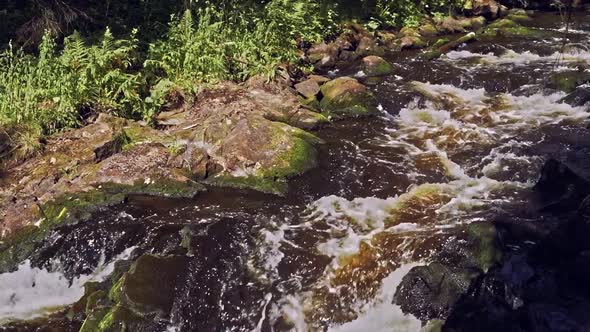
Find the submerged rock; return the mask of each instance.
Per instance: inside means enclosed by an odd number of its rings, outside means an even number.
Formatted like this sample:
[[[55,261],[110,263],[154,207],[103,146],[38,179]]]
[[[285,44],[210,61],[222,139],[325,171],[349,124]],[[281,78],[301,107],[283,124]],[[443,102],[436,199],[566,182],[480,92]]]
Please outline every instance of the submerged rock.
[[[341,77],[324,84],[321,88],[323,97],[320,103],[323,110],[333,113],[339,117],[366,115],[372,114],[377,111],[377,101],[374,95],[363,85],[359,83],[356,79],[348,77]]]

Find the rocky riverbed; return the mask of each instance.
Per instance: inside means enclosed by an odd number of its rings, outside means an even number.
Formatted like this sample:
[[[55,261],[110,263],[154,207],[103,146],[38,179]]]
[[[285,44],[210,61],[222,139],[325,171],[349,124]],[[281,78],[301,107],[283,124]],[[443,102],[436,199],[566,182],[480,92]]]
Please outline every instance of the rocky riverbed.
[[[564,30],[557,12],[532,12],[483,1],[471,10],[472,16],[432,20],[413,30],[371,32],[352,23],[334,41],[310,47],[304,55],[316,72],[310,76],[284,69],[275,82],[256,77],[241,85],[226,82],[200,92],[193,98],[174,95],[153,125],[102,114],[86,126],[47,138],[41,153],[25,161],[5,164],[0,185],[1,232],[0,270],[0,320],[6,330],[105,331],[322,330],[345,331],[437,331],[521,331],[586,330],[589,325],[583,312],[589,303],[585,285],[587,220],[588,144],[589,14],[581,9],[573,15],[572,29]]]

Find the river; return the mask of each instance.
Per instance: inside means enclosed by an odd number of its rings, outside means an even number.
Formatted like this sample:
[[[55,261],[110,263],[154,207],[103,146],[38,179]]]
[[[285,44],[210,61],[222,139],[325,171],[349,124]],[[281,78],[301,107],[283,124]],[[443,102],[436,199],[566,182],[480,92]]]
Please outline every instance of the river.
[[[395,65],[395,73],[377,82],[368,81],[379,100],[381,113],[376,117],[339,121],[316,132],[326,143],[319,148],[319,167],[291,181],[287,197],[278,197],[249,191],[213,188],[193,199],[170,199],[135,196],[124,204],[101,210],[87,222],[58,228],[38,249],[31,261],[23,262],[18,271],[0,275],[0,321],[35,318],[76,301],[84,292],[84,282],[104,280],[113,269],[114,261],[135,258],[144,253],[177,256],[178,276],[173,280],[161,279],[162,284],[173,284],[149,296],[171,298],[170,313],[159,321],[161,328],[170,331],[420,331],[421,322],[392,303],[397,284],[412,267],[426,264],[445,242],[457,241],[457,234],[472,222],[491,219],[498,214],[520,216],[546,159],[573,152],[581,145],[588,146],[587,109],[562,103],[565,93],[547,88],[550,73],[590,68],[590,51],[582,46],[559,53],[564,39],[590,47],[590,22],[587,15],[576,16],[574,30],[565,35],[557,13],[540,14],[532,25],[555,36],[544,40],[525,38],[498,38],[473,42],[432,61],[423,60],[413,51],[391,54],[386,58]],[[350,67],[330,74],[355,76],[363,81],[363,73]],[[62,328],[76,330],[78,325]]]

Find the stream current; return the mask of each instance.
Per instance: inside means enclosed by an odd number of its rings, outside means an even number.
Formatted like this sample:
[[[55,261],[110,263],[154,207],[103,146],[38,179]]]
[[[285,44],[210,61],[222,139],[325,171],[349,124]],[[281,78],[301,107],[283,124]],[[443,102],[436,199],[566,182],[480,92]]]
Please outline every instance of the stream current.
[[[84,292],[84,282],[105,279],[116,260],[138,257],[141,253],[176,255],[182,240],[188,238],[189,254],[175,283],[169,317],[161,323],[164,331],[420,331],[421,322],[392,303],[397,284],[412,267],[426,264],[445,242],[457,240],[457,234],[471,222],[490,219],[499,214],[521,216],[543,164],[548,158],[575,155],[590,146],[587,109],[562,102],[565,93],[545,88],[551,72],[590,69],[590,19],[585,15],[575,16],[575,30],[563,33],[558,14],[541,14],[534,22],[537,28],[553,32],[554,39],[499,38],[467,44],[434,61],[421,60],[414,52],[397,53],[387,57],[395,66],[394,74],[371,86],[379,100],[381,112],[378,117],[337,122],[315,133],[327,142],[319,148],[319,167],[291,181],[287,197],[278,197],[249,191],[213,188],[193,199],[170,199],[134,196],[127,203],[97,212],[90,221],[57,229],[34,254],[35,267],[27,260],[14,272],[0,275],[0,322],[38,317],[77,300]],[[354,70],[342,70],[334,75],[364,76]],[[579,44],[560,53],[563,41]]]

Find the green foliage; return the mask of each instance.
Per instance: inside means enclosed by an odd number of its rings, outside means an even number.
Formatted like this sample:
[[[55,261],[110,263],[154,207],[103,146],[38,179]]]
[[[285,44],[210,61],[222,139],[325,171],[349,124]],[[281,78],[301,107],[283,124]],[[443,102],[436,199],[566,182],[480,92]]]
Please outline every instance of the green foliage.
[[[129,39],[115,40],[108,28],[98,45],[86,46],[77,33],[65,39],[63,51],[57,53],[55,42],[47,32],[39,48],[39,57],[35,58],[11,47],[0,55],[0,123],[32,124],[44,133],[51,133],[61,128],[75,126],[80,123],[80,109],[85,108],[128,116],[133,116],[141,102],[139,91],[141,84],[141,75],[129,73],[137,43],[134,32]]]
[[[222,80],[231,80],[242,81],[254,75],[261,74],[272,77],[280,63],[294,62],[297,58],[297,43],[303,41],[315,42],[321,40],[328,29],[334,28],[332,12],[328,11],[327,17],[320,16],[320,6],[311,0],[272,0],[261,9],[241,7],[228,13],[216,10],[214,6],[210,6],[196,10],[196,19],[191,10],[186,10],[182,17],[173,17],[166,39],[151,44],[148,59],[145,64],[151,77],[156,77],[163,72],[167,78],[189,91],[194,90],[199,83],[210,83]]]
[[[172,0],[146,0],[136,4],[127,1],[115,0],[105,7],[104,1],[93,0],[85,2],[80,0],[69,3],[52,1],[50,6],[40,5],[37,11],[47,13],[69,13],[67,19],[58,17],[52,34],[45,32],[36,57],[10,45],[0,55],[0,126],[26,128],[26,135],[11,137],[22,149],[24,155],[29,155],[40,147],[36,136],[50,134],[65,128],[81,125],[89,113],[106,112],[125,117],[151,120],[173,94],[189,97],[203,85],[225,80],[244,81],[255,75],[263,75],[269,79],[275,76],[282,64],[298,64],[300,46],[319,41],[335,32],[337,13],[363,19],[372,17],[368,25],[373,29],[390,26],[416,25],[424,15],[461,8],[463,0],[257,0],[223,0],[185,1],[181,4]],[[140,43],[137,29],[133,29],[127,38],[116,38],[108,27],[92,46],[77,33],[65,38],[63,44],[57,45],[54,36],[67,31],[62,21],[68,26],[82,26],[78,19],[87,20],[102,16],[100,27],[106,22],[114,22],[120,35],[131,24],[151,26],[149,34],[143,33]],[[161,16],[185,7],[184,15],[172,16],[166,35],[154,41],[154,31],[161,30]],[[24,3],[18,10],[24,12],[28,7]],[[97,30],[85,29],[93,34]]]
[[[373,15],[369,21],[370,25],[374,30],[378,27],[394,27],[407,26],[414,27],[419,25],[422,18],[427,15],[433,15],[447,12],[448,15],[463,8],[465,2],[471,0],[424,0],[420,1],[412,0],[377,0],[374,8]]]

